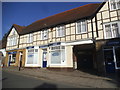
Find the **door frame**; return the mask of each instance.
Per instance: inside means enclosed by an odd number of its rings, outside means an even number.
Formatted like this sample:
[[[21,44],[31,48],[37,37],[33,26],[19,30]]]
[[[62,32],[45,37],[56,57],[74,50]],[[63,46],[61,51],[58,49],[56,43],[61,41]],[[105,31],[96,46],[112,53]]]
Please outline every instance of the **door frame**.
[[[118,69],[120,69],[120,68],[117,67],[116,58],[115,50],[115,46],[111,46],[111,48],[107,49],[103,48],[103,57],[104,55],[104,51],[107,50],[105,51],[109,50],[107,51],[112,50],[113,54],[113,57],[114,61],[113,59],[115,66],[115,70]],[[105,59],[104,61],[104,65],[107,65],[105,63]],[[105,69],[106,71],[106,68]]]
[[[47,67],[47,48],[43,49],[42,50],[42,67],[45,68]],[[46,54],[46,66],[45,67],[43,66],[44,62],[44,61],[43,57],[45,56],[43,56],[44,54],[45,52]]]

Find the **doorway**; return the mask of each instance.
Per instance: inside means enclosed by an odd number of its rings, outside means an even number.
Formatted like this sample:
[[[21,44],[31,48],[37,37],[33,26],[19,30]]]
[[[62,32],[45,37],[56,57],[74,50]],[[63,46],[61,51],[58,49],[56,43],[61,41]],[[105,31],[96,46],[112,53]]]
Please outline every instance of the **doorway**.
[[[94,59],[93,61],[94,57],[94,46],[92,45],[80,45],[78,46],[74,46],[73,50],[74,56],[76,60],[75,60],[77,63],[77,69],[80,70],[87,72],[95,71],[93,70],[94,68],[94,61],[93,63]]]
[[[43,64],[43,68],[47,67],[47,49],[43,49],[43,52],[42,56],[43,54],[42,58]]]
[[[22,67],[22,62],[23,56],[23,52],[20,52],[19,61],[19,66]]]
[[[115,73],[116,71],[116,69],[120,69],[120,46],[113,46],[111,47],[105,47],[104,50],[104,57],[105,65],[106,73]]]

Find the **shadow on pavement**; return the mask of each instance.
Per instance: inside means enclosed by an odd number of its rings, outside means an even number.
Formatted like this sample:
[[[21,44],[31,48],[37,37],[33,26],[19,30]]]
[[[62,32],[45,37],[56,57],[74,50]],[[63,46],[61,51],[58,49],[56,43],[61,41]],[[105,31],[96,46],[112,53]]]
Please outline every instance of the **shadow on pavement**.
[[[43,84],[34,88],[34,90],[37,90],[39,88],[53,88],[55,90],[57,89],[57,86],[53,84],[45,83],[43,83]]]

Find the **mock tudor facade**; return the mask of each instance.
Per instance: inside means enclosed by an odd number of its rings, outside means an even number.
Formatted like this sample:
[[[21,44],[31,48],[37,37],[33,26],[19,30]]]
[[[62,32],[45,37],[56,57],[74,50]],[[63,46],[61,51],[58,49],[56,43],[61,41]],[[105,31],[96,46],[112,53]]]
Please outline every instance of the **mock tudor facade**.
[[[119,57],[120,51],[120,0],[115,0],[115,2],[112,0],[101,3],[93,4],[89,4],[73,9],[39,20],[25,27],[22,27],[18,25],[14,24],[9,32],[9,34],[7,38],[7,44],[6,49],[7,53],[6,60],[6,65],[9,66],[19,66],[19,61],[22,60],[22,66],[25,67],[39,67],[44,68],[42,67],[53,68],[61,68],[84,69],[90,69],[94,70],[95,69],[99,71],[100,72],[115,72],[120,69],[120,55]]]

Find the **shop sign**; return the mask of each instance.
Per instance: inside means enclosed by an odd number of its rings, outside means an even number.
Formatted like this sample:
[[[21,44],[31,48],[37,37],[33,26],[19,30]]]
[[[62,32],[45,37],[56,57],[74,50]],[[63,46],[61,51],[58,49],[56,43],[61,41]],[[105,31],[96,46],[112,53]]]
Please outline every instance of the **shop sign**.
[[[51,55],[53,56],[59,56],[59,54],[60,53],[56,52]]]
[[[107,45],[120,45],[120,41],[111,41],[113,42],[108,42]]]
[[[60,45],[62,43],[60,42],[56,42],[58,43],[53,43],[49,44],[49,46],[53,46]]]
[[[33,57],[33,55],[28,55],[28,57]]]
[[[14,51],[16,52],[8,52],[8,54],[16,54],[18,52]]]
[[[35,47],[33,46],[29,46],[31,47],[27,47],[26,49],[30,49]]]
[[[39,46],[39,48],[47,48],[49,46],[47,45],[42,45],[44,46]]]

